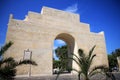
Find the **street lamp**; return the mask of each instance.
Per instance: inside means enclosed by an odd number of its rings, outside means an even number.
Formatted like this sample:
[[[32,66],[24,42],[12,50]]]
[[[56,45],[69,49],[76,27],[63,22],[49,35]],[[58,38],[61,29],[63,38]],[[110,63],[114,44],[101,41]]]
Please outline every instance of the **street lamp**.
[[[32,58],[32,50],[31,52],[28,48],[27,50],[24,50],[24,53],[23,60],[31,60]],[[31,75],[31,65],[30,63],[29,72],[29,78]]]

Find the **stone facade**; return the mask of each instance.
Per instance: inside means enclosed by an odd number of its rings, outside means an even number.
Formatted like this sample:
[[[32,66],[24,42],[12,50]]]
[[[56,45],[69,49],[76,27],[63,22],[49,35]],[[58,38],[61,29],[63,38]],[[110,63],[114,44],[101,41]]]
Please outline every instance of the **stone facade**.
[[[120,72],[120,55],[118,58],[117,56],[118,68]]]
[[[80,16],[77,14],[70,13],[63,11],[50,8],[46,7],[43,7],[41,13],[32,12],[28,12],[28,14],[24,20],[18,20],[13,18],[13,15],[10,15],[10,19],[9,19],[7,35],[6,42],[11,41],[15,42],[14,43],[10,49],[8,50],[6,55],[5,56],[5,57],[9,57],[9,56],[13,57],[17,60],[19,60],[23,59],[24,54],[24,50],[28,49],[32,51],[32,59],[39,65],[37,66],[31,66],[31,75],[52,75],[53,73],[52,66],[53,68],[53,52],[54,40],[57,39],[61,39],[65,41],[68,45],[69,49],[69,53],[72,53],[77,54],[77,50],[80,48],[84,50],[87,53],[95,44],[96,46],[94,53],[94,54],[98,55],[95,58],[93,62],[93,66],[102,65],[107,65],[108,67],[108,62],[107,58],[105,41],[104,34],[104,32],[96,33],[90,32],[89,24],[84,23],[80,22]],[[29,65],[25,65],[27,66],[22,66],[18,67],[18,75],[27,75],[29,72]],[[76,63],[71,61],[71,63],[70,65],[75,68],[78,69],[77,65],[75,64]]]

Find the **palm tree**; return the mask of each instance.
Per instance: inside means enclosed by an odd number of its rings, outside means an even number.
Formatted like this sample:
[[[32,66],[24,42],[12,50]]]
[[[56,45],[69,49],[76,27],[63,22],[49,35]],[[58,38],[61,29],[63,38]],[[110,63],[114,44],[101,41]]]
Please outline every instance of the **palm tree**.
[[[97,54],[92,54],[95,47],[95,46],[89,51],[89,55],[85,55],[84,51],[81,49],[78,50],[78,56],[74,54],[73,55],[72,53],[73,57],[68,58],[73,60],[74,61],[75,61],[79,68],[79,70],[75,69],[71,69],[77,72],[78,74],[78,80],[80,80],[80,76],[83,75],[84,79],[85,80],[90,80],[90,78],[94,75],[98,73],[102,73],[100,72],[104,70],[103,69],[108,68],[104,66],[98,66],[91,69],[90,70],[92,62],[94,58],[96,55]],[[102,70],[98,70],[98,69],[102,69]]]
[[[90,50],[88,55],[85,55],[84,51],[81,49],[78,50],[78,56],[74,54],[72,54],[72,57],[68,57],[68,59],[70,59],[74,61],[75,61],[79,68],[79,70],[75,69],[71,68],[73,69],[68,68],[71,70],[73,70],[77,72],[78,74],[78,80],[80,80],[80,76],[83,75],[84,79],[85,80],[90,80],[91,77],[99,73],[105,75],[106,75],[106,79],[109,78],[113,79],[111,80],[116,80],[114,75],[111,73],[109,73],[109,71],[108,67],[107,67],[104,65],[94,67],[91,69],[92,62],[94,58],[96,55],[97,54],[93,54],[93,53],[95,46],[92,46],[94,47]],[[56,80],[57,80],[59,76],[62,72],[62,70],[60,70],[55,79]]]
[[[15,61],[14,58],[10,57],[6,58],[2,58],[0,61],[0,80],[14,80],[14,78],[16,75],[16,67],[21,65],[24,64],[28,64],[37,65],[34,61],[30,60],[25,60]],[[2,47],[1,46],[0,52],[0,56],[3,56],[8,49],[12,46],[13,42],[10,41],[10,42],[6,44]]]

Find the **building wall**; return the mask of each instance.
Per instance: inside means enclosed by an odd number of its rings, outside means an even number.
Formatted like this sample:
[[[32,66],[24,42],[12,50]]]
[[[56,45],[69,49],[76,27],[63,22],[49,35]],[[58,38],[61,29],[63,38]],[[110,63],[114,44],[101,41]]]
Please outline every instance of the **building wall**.
[[[118,58],[117,56],[118,68],[120,72],[120,55]]]
[[[79,21],[79,15],[77,14],[70,13],[59,10],[54,9],[46,7],[43,7],[41,13],[32,12],[28,12],[28,14],[24,20],[18,20],[13,18],[13,15],[11,15],[9,20],[8,27],[6,42],[11,41],[15,42],[14,43],[10,49],[8,50],[6,55],[5,56],[5,57],[9,57],[9,56],[13,57],[17,60],[19,60],[23,59],[24,54],[24,50],[29,49],[32,51],[32,59],[39,65],[37,66],[32,66],[31,71],[32,75],[52,75],[53,57],[53,48],[54,44],[53,43],[56,38],[58,35],[63,33],[71,35],[74,39],[73,43],[75,44],[73,48],[74,49],[72,53],[77,54],[77,50],[80,48],[84,50],[87,53],[95,44],[96,46],[96,47],[94,51],[94,54],[97,54],[97,56],[94,61],[93,64],[93,66],[102,65],[108,65],[108,61],[107,58],[105,41],[104,34],[103,32],[99,33],[96,33],[90,32],[89,24],[83,23]],[[18,67],[17,75],[25,75],[29,73],[29,65],[25,66]],[[63,38],[69,42],[69,40],[72,38],[67,38],[63,35],[62,39]],[[74,61],[72,64],[73,67],[78,68]],[[72,41],[70,42],[71,44],[72,42]]]

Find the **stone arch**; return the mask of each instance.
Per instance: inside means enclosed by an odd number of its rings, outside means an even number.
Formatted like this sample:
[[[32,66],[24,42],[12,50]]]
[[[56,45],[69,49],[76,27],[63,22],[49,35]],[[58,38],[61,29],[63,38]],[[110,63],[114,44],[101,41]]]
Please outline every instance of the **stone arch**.
[[[80,18],[78,14],[74,14],[68,13],[63,11],[50,8],[46,7],[43,7],[41,13],[38,13],[29,11],[28,14],[24,20],[18,20],[13,18],[13,15],[10,15],[8,26],[8,29],[6,38],[6,42],[10,41],[14,41],[15,44],[8,50],[6,55],[3,56],[6,57],[13,57],[17,60],[19,60],[23,59],[23,53],[25,49],[30,49],[32,52],[32,59],[39,65],[37,66],[32,66],[31,71],[32,74],[30,75],[52,75],[52,60],[53,55],[51,54],[53,49],[53,40],[57,39],[61,39],[65,41],[66,41],[67,44],[69,44],[70,53],[72,53],[72,52],[77,55],[78,48],[80,48],[84,50],[84,51],[88,51],[92,46],[97,45],[97,46],[95,49],[94,53],[97,54],[96,60],[93,63],[93,65],[97,66],[98,65],[107,65],[108,67],[108,62],[106,52],[106,47],[104,35],[104,32],[96,33],[90,31],[90,27],[89,24],[84,23],[80,21],[79,22]],[[22,75],[27,74],[28,67],[20,67],[20,69],[17,69],[18,75]],[[79,69],[78,65],[73,61],[72,64],[72,68],[77,69]]]
[[[56,36],[54,40],[59,39],[60,39],[66,42],[68,47],[68,55],[70,58],[71,54],[72,53],[76,53],[77,43],[76,45],[75,39],[71,34],[67,33],[61,33],[57,35]],[[73,63],[72,60],[70,60],[68,65],[71,69],[73,67]]]

